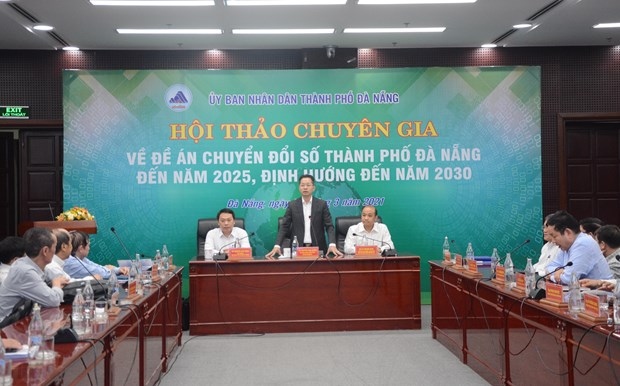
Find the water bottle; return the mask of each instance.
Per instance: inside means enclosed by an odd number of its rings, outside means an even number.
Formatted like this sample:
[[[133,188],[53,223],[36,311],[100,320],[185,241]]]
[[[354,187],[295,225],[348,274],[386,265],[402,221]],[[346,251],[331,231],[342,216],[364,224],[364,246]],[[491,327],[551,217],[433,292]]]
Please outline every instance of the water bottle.
[[[616,280],[616,282],[614,290],[614,298],[615,296],[613,307],[613,312],[614,328],[616,331],[620,330],[620,280]]]
[[[112,271],[107,283],[107,288],[106,288],[109,305],[111,307],[116,305],[116,300],[118,296],[116,294],[118,290],[118,280],[116,274]]]
[[[160,250],[156,250],[156,252],[154,258],[154,263],[160,268],[162,268],[162,256],[160,252]],[[139,260],[139,256],[137,253],[136,258],[138,260]]]
[[[86,284],[83,291],[83,295],[84,303],[83,310],[86,326],[88,327],[94,316],[94,292],[90,283],[90,281],[86,281]]]
[[[164,244],[162,249],[161,262],[161,267],[163,271],[167,271],[169,268],[169,253],[166,245]]]
[[[35,303],[33,309],[32,317],[30,323],[28,327],[28,355],[30,360],[36,359],[39,354],[43,340],[43,330],[44,328],[40,313],[40,308],[38,304],[39,303]]]
[[[291,246],[291,257],[294,258],[297,256],[298,241],[297,236],[294,236]]]
[[[78,335],[82,335],[86,333],[86,325],[84,317],[84,299],[81,288],[78,288],[72,304],[72,312],[71,316],[72,320],[72,326],[74,330]]]
[[[143,295],[142,276],[140,256],[139,254],[136,254],[136,258],[131,267],[130,272],[132,275],[135,282],[136,293],[140,295]],[[156,252],[159,253],[159,251]]]
[[[511,254],[507,252],[504,265],[505,267],[505,286],[509,288],[513,287],[515,284],[515,277],[514,266],[511,258]]]
[[[493,274],[495,274],[496,268],[499,262],[499,255],[497,249],[498,248],[493,248],[493,251],[491,255],[491,269]]]
[[[446,235],[443,244],[443,252],[442,256],[445,258],[446,255],[450,255],[450,244],[448,238]]]
[[[527,262],[524,273],[525,275],[525,285],[526,295],[531,293],[535,288],[536,278],[536,274],[532,264],[532,260],[531,258],[527,258]]]
[[[582,299],[580,289],[580,285],[576,275],[573,273],[571,276],[571,280],[569,286],[569,298],[568,300],[569,312],[574,315],[578,313],[583,310]]]
[[[7,371],[6,368],[7,364],[5,356],[5,349],[3,345],[1,338],[0,341],[0,385],[12,385],[13,381],[12,376],[10,373],[5,375],[6,371]]]
[[[471,242],[469,242],[466,251],[466,260],[469,261],[474,261],[475,259],[474,251],[472,246]]]

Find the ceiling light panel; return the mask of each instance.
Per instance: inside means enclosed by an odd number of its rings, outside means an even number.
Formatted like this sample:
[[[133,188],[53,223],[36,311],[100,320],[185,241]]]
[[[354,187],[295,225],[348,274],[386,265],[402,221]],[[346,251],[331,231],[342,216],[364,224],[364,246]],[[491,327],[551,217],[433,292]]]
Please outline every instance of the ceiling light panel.
[[[214,0],[90,0],[90,3],[97,6],[146,6],[150,7],[167,6],[172,6],[176,7],[181,6],[214,6]]]

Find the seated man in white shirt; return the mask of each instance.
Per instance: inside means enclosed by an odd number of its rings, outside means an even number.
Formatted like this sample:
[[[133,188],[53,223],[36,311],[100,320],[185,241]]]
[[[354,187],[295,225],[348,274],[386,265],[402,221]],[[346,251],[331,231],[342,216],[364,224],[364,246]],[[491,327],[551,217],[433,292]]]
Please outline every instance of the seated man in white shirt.
[[[65,260],[71,256],[72,246],[70,233],[66,230],[62,228],[57,228],[52,230],[52,232],[56,237],[57,241],[55,253],[52,262],[45,267],[45,279],[48,283],[57,276],[62,276],[69,280],[72,278],[63,270]]]
[[[235,217],[234,213],[231,209],[225,208],[219,211],[217,215],[218,223],[219,227],[211,230],[207,233],[204,246],[205,252],[205,259],[212,260],[214,254],[222,252],[230,248],[236,247],[247,248],[251,248],[249,241],[248,233],[243,229],[235,226]]]
[[[31,228],[23,235],[26,243],[26,256],[18,259],[12,265],[6,280],[0,286],[0,320],[6,318],[11,312],[14,306],[22,299],[29,299],[43,307],[58,307],[62,301],[64,296],[62,288],[67,282],[65,278],[59,277],[52,280],[51,288],[44,282],[44,267],[52,261],[56,245],[56,239],[50,230],[42,228]]]
[[[394,247],[388,227],[384,224],[376,222],[378,214],[376,207],[369,205],[362,208],[361,222],[349,228],[345,239],[344,250],[344,254],[354,254],[356,245],[375,245],[379,247],[382,252],[390,249],[394,249]]]
[[[21,237],[9,236],[0,242],[0,284],[4,281],[8,274],[11,265],[16,259],[25,255],[25,241]]]

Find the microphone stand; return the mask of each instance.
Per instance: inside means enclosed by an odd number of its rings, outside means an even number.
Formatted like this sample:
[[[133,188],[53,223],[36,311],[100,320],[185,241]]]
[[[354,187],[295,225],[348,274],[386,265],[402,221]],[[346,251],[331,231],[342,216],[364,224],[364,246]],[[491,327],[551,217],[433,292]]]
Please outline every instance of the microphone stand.
[[[251,232],[251,233],[241,238],[235,239],[235,241],[229,243],[222,246],[217,254],[213,255],[213,260],[218,261],[227,260],[228,258],[228,254],[223,249],[227,247],[241,241],[242,240],[250,237],[254,235],[254,232]]]
[[[540,280],[544,279],[549,276],[560,270],[573,265],[573,261],[569,261],[567,264],[562,266],[558,267],[552,271],[542,276],[537,279],[533,290],[529,293],[528,297],[532,299],[538,300],[543,298],[546,294],[546,290],[542,288],[538,288],[538,284]]]

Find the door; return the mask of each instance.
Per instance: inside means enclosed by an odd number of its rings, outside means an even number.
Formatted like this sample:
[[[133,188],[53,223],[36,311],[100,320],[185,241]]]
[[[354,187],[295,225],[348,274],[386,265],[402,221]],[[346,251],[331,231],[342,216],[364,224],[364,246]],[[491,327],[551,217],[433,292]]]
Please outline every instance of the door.
[[[62,211],[62,176],[63,170],[62,129],[49,130],[20,130],[20,137],[20,202],[19,221],[50,221]]]
[[[560,116],[559,138],[560,170],[560,207],[565,209],[579,220],[586,217],[598,217],[607,224],[620,224],[620,113],[616,114],[597,114],[588,116],[587,114],[564,115]]]
[[[16,195],[18,183],[17,176],[16,156],[18,143],[15,132],[0,132],[0,240],[16,234],[16,220],[17,212]]]

